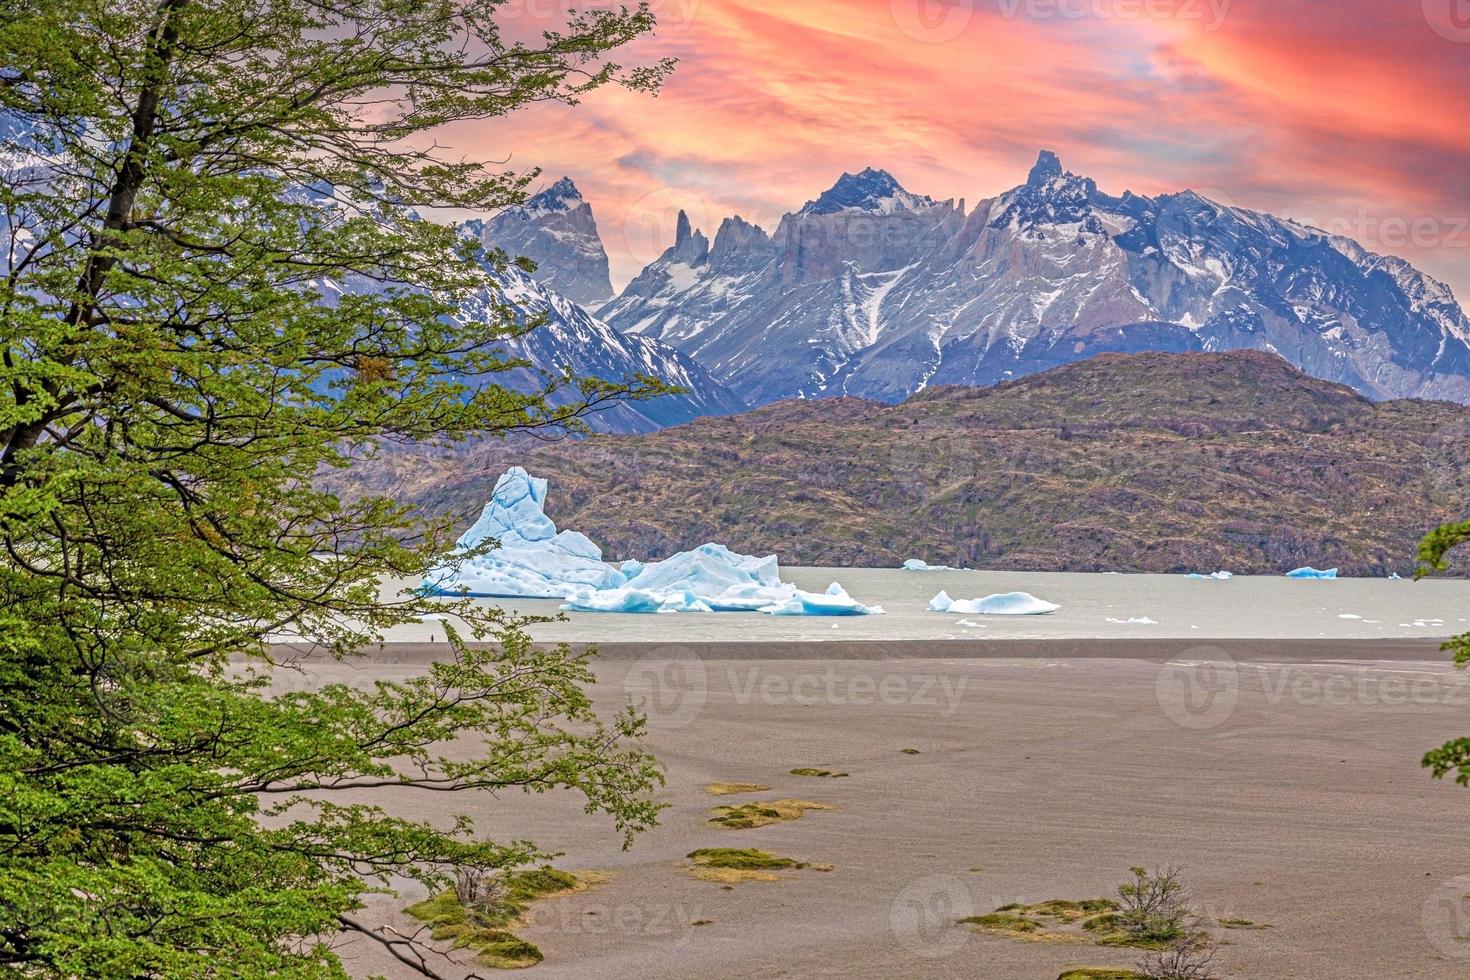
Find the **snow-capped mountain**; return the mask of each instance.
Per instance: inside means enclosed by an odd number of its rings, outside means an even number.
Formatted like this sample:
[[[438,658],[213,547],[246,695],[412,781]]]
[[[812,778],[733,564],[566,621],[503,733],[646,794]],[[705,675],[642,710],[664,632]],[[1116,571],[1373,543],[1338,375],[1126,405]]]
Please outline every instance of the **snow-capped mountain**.
[[[1154,198],[1102,193],[1092,180],[1066,172],[1055,154],[1043,151],[1025,184],[975,207],[910,194],[883,170],[843,175],[830,190],[783,220],[772,235],[735,217],[724,221],[711,244],[681,219],[676,243],[599,312],[613,327],[677,345],[751,402],[850,394],[895,401],[937,383],[987,385],[1107,351],[1256,349],[1276,352],[1314,376],[1351,385],[1371,397],[1434,397],[1470,402],[1470,321],[1449,291],[1402,260],[1371,253],[1356,242],[1257,212],[1220,205],[1189,191]]]
[[[565,177],[528,200],[523,206],[507,209],[487,221],[477,220],[466,223],[466,228],[487,246],[503,249],[510,257],[527,257],[536,264],[535,278],[573,302],[588,306],[607,302],[614,294],[609,273],[609,264],[592,209],[569,178]]]
[[[708,415],[726,415],[744,410],[748,406],[686,354],[652,338],[622,334],[520,269],[511,268],[494,272],[499,288],[484,288],[460,307],[467,318],[495,317],[497,308],[510,307],[518,317],[546,317],[535,329],[505,344],[508,353],[535,365],[497,382],[539,387],[541,370],[555,374],[569,368],[574,375],[619,381],[641,375],[654,377],[687,392],[644,401],[619,403],[589,416],[586,422],[597,431],[625,433],[648,432]]]

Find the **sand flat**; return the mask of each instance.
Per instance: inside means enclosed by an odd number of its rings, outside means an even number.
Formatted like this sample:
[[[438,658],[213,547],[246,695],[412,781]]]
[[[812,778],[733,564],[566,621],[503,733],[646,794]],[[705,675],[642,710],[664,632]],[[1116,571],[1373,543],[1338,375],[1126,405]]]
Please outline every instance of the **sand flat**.
[[[573,798],[412,795],[392,802],[395,810],[434,818],[459,808],[475,814],[489,835],[528,835],[565,854],[560,867],[610,869],[610,884],[538,906],[525,932],[547,955],[534,976],[636,978],[805,976],[1054,978],[1068,964],[1130,965],[1130,951],[1014,941],[970,933],[952,920],[1012,902],[1103,895],[1135,864],[1183,864],[1199,905],[1216,918],[1244,918],[1273,928],[1224,932],[1224,977],[1462,977],[1470,974],[1470,947],[1434,917],[1450,893],[1445,882],[1470,871],[1463,835],[1470,791],[1428,779],[1417,763],[1425,749],[1470,730],[1470,677],[1438,659],[1340,662],[1302,660],[1284,644],[1277,656],[1217,664],[1094,658],[826,660],[613,659],[598,664],[597,701],[611,711],[631,698],[649,706],[652,748],[670,770],[663,823],[625,853],[607,824],[583,816]],[[681,858],[696,847],[746,845],[836,867],[722,889],[680,871]],[[741,832],[708,826],[708,782],[741,781],[773,786],[750,799],[810,798],[840,807],[799,821]],[[319,679],[363,680],[414,673],[415,664],[394,664],[391,647],[364,664],[312,666]],[[407,974],[359,940],[343,948],[354,976]],[[395,910],[418,895],[375,901],[369,916],[405,929],[413,923]],[[812,764],[851,773],[838,781],[792,777],[788,770]]]

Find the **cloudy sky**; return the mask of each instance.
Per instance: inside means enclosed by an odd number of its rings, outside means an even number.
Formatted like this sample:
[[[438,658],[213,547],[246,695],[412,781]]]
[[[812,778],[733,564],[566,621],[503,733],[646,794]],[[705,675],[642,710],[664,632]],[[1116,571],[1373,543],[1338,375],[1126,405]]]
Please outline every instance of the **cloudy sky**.
[[[454,146],[575,180],[596,212],[618,287],[670,243],[680,207],[709,232],[731,213],[773,229],[781,214],[816,196],[843,172],[881,166],[912,191],[973,202],[1020,184],[1040,148],[1056,149],[1068,170],[1093,177],[1106,192],[1158,193],[1191,188],[1226,203],[1269,211],[1355,237],[1374,250],[1402,255],[1454,287],[1463,304],[1470,289],[1470,0],[654,0],[660,30],[625,53],[625,63],[675,55],[681,64],[657,100],[620,91],[600,92],[574,108],[544,106],[445,135]],[[522,27],[554,26],[555,12],[588,0],[512,0],[505,13]]]

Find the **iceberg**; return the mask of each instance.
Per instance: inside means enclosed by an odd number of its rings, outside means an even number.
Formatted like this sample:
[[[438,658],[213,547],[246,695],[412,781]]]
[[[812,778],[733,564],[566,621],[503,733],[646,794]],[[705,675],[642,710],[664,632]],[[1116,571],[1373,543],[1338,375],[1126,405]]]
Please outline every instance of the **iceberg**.
[[[953,599],[942,591],[930,603],[928,608],[931,612],[954,613],[968,615],[996,615],[1029,616],[1050,614],[1060,609],[1059,605],[1042,600],[1028,593],[1018,592],[992,595],[982,598],[958,601]]]
[[[903,562],[902,569],[906,571],[925,572],[948,571],[955,571],[960,570],[950,566],[940,565],[931,565],[924,561],[917,559],[910,559]]]
[[[1338,569],[1322,570],[1308,566],[1287,573],[1287,577],[1295,579],[1334,580],[1338,577]]]
[[[882,614],[883,608],[866,606],[849,596],[840,584],[833,582],[823,595],[794,589],[794,596],[761,609],[762,613],[777,616],[844,616]]]
[[[1196,573],[1190,573],[1185,577],[1192,580],[1228,580],[1234,578],[1233,573],[1221,570],[1207,575]]]
[[[558,529],[544,512],[548,481],[531,476],[522,467],[512,467],[497,480],[492,497],[477,522],[457,541],[455,556],[426,576],[422,588],[427,594],[487,598],[563,598],[563,611],[653,614],[668,613],[758,612],[774,615],[840,616],[882,614],[882,609],[856,602],[836,583],[824,594],[806,593],[781,580],[777,556],[758,557],[739,554],[720,544],[706,544],[659,561],[627,560],[618,565],[603,562],[601,548],[579,532]]]
[[[1157,621],[1154,620],[1149,617],[1145,616],[1143,617],[1135,617],[1124,620],[1110,617],[1106,620],[1109,624],[1122,625],[1158,625]]]
[[[548,481],[531,477],[522,467],[513,467],[498,479],[492,497],[475,524],[456,541],[457,552],[470,552],[499,542],[492,550],[459,559],[429,573],[423,585],[428,594],[504,598],[564,598],[572,588],[608,589],[621,586],[626,576],[618,569],[602,561],[601,549],[576,531],[559,531],[544,512]]]

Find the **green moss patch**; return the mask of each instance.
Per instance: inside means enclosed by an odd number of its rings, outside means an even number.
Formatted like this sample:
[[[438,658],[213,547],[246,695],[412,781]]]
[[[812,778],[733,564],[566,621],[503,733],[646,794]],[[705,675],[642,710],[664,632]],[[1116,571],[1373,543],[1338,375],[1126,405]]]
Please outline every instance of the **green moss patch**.
[[[596,882],[591,875],[581,877],[548,866],[505,875],[501,896],[494,901],[469,907],[462,904],[452,889],[408,907],[406,913],[431,926],[431,939],[450,942],[453,949],[474,949],[477,953],[476,961],[483,966],[502,969],[526,968],[542,961],[543,955],[539,948],[504,928],[523,918],[531,902],[546,897],[576,891]]]
[[[812,767],[799,767],[790,770],[790,774],[796,776],[820,778],[846,778],[850,775],[845,772],[828,770]]]
[[[1266,924],[1259,924],[1250,920],[1230,918],[1232,919],[1218,919],[1218,924],[1222,927],[1227,929],[1250,930],[1258,930],[1269,929],[1273,927]]]
[[[830,871],[832,866],[813,864],[751,848],[721,848],[698,849],[688,854],[691,863],[691,874],[702,879],[717,882],[728,887],[736,883],[752,881],[778,881],[778,872],[803,869]]]
[[[713,809],[709,823],[731,829],[750,829],[798,819],[808,810],[830,810],[836,808],[830,805],[800,800],[784,800],[778,801],[722,806]]]
[[[772,788],[767,785],[748,783],[718,782],[705,785],[705,789],[710,795],[721,796],[747,794],[767,791]]]

